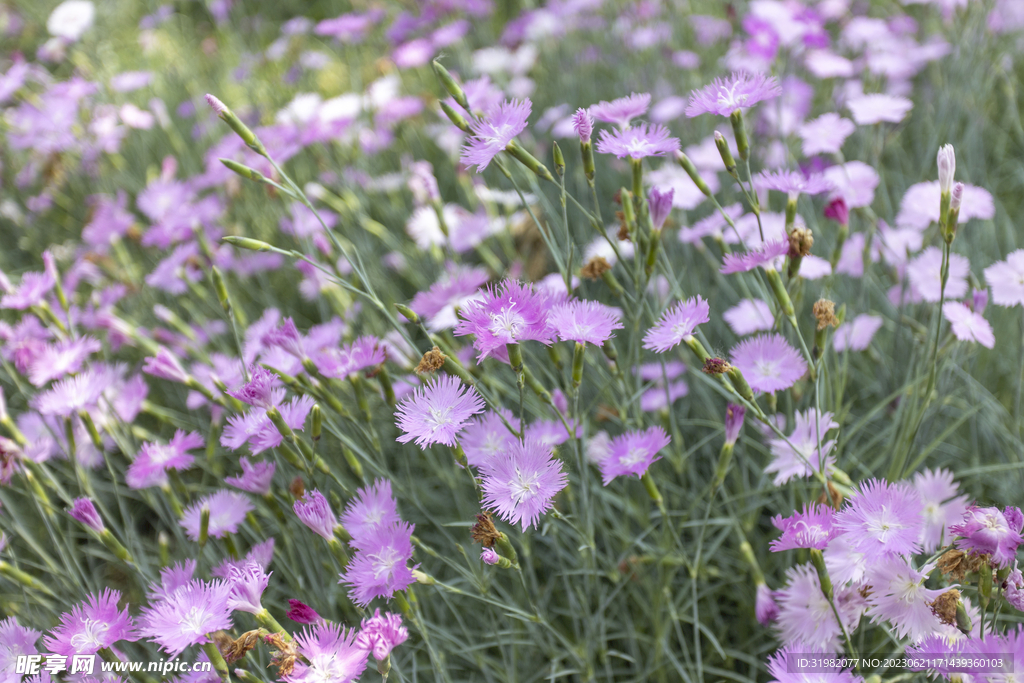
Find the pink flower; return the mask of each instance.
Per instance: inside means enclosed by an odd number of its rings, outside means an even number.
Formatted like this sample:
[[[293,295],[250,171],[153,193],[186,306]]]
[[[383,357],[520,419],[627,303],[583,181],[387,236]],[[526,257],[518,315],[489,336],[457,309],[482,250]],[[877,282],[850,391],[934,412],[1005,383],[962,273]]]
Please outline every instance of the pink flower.
[[[593,130],[594,120],[592,115],[585,109],[579,108],[574,114],[572,118],[573,129],[582,143],[590,143]]]
[[[854,121],[859,125],[870,125],[882,122],[898,123],[903,119],[913,106],[912,102],[907,98],[883,94],[867,94],[847,100],[847,108],[851,111]]]
[[[872,479],[863,483],[836,518],[836,524],[855,550],[871,555],[880,553],[888,555],[915,554],[919,551],[924,522],[922,501],[916,491],[905,483],[893,483]]]
[[[861,161],[851,161],[844,164],[831,167],[825,170],[823,174],[835,187],[834,196],[839,196],[844,199],[849,208],[858,208],[870,206],[873,201],[875,191],[880,181],[880,177],[875,169]]]
[[[403,444],[415,439],[415,443],[423,449],[435,443],[441,443],[450,447],[455,445],[457,435],[472,416],[483,411],[484,402],[474,387],[464,385],[460,379],[451,375],[443,374],[415,391],[398,405],[396,412],[396,424],[403,433],[396,439]]]
[[[990,554],[992,565],[999,567],[1007,567],[1015,558],[1017,548],[1022,542],[1021,532],[1024,525],[1024,518],[1018,508],[1008,506],[1002,513],[995,507],[971,507],[966,512],[960,522],[949,527],[950,534],[959,537],[956,541],[957,547],[976,555]]]
[[[408,631],[402,624],[402,619],[400,615],[391,613],[386,613],[382,616],[379,607],[372,617],[362,620],[359,633],[356,640],[357,645],[371,652],[376,660],[383,661],[388,657],[393,649],[408,639]]]
[[[612,132],[602,129],[596,148],[599,153],[613,154],[619,158],[629,157],[635,160],[655,156],[663,156],[679,149],[680,144],[678,139],[670,136],[668,129],[664,125],[643,123],[638,126]]]
[[[735,306],[725,311],[723,317],[735,334],[739,336],[747,336],[755,332],[771,330],[774,325],[774,319],[769,305],[760,299],[743,299]]]
[[[760,246],[741,254],[733,252],[725,255],[719,273],[726,274],[749,271],[759,266],[773,267],[774,260],[787,254],[789,250],[789,244],[784,240],[766,242]]]
[[[487,288],[480,299],[468,302],[461,313],[462,317],[455,329],[455,336],[471,334],[475,336],[474,347],[480,352],[477,360],[482,360],[507,345],[532,340],[550,345],[554,336],[554,330],[548,322],[549,298],[535,291],[532,286],[523,284],[517,280],[505,280],[496,288]]]
[[[836,440],[827,440],[828,431],[840,428],[832,413],[825,412],[819,416],[814,408],[804,411],[797,411],[794,416],[794,426],[792,432],[786,439],[774,438],[769,440],[773,460],[764,470],[775,473],[774,484],[780,485],[795,477],[810,477],[823,466],[829,471],[834,464],[835,456],[831,452]]]
[[[957,301],[946,301],[943,306],[943,314],[950,323],[953,334],[961,341],[976,342],[990,349],[995,347],[995,338],[991,325],[981,314],[974,311],[965,304]]]
[[[919,570],[914,569],[904,557],[889,556],[875,559],[867,569],[867,581],[872,586],[867,598],[870,607],[867,613],[875,623],[889,621],[897,638],[907,637],[916,642],[940,629],[940,623],[930,605],[944,590],[924,588],[925,580],[934,568],[934,564],[926,564]]]
[[[704,113],[709,113],[728,117],[735,111],[751,107],[764,100],[774,98],[781,94],[782,90],[776,78],[762,74],[745,74],[735,73],[728,79],[716,79],[709,85],[698,91],[692,93],[686,111],[687,116],[694,117]]]
[[[805,505],[804,510],[798,513],[793,513],[790,517],[784,518],[779,514],[772,519],[772,524],[783,532],[781,537],[772,541],[770,545],[771,551],[776,552],[799,548],[812,548],[820,550],[825,549],[831,540],[839,531],[833,527],[834,515],[833,509],[825,505],[817,505],[809,506]]]
[[[357,548],[373,537],[378,530],[402,521],[397,510],[397,503],[393,496],[390,480],[380,479],[372,485],[359,489],[356,499],[350,501],[340,519],[345,529],[352,537],[350,544]]]
[[[588,343],[599,346],[613,336],[612,331],[622,327],[620,310],[595,301],[587,300],[576,300],[554,306],[549,313],[548,322],[555,330],[559,338],[564,341],[574,341],[581,344]]]
[[[462,151],[461,161],[468,166],[476,165],[478,173],[483,171],[496,156],[520,133],[526,128],[528,118],[531,112],[532,104],[528,98],[523,100],[507,100],[502,103],[481,120],[474,120],[470,125],[472,136]]]
[[[984,272],[985,277],[992,289],[993,302],[1001,306],[1010,307],[1018,305],[1024,306],[1024,249],[1018,249],[1007,256],[1006,260],[997,262],[986,268]]]
[[[551,450],[547,445],[531,439],[524,441],[513,440],[508,449],[491,460],[481,465],[483,500],[484,507],[495,511],[501,519],[511,524],[521,524],[523,531],[537,524],[541,515],[551,508],[554,496],[567,485],[567,477],[560,462],[551,456]]]
[[[865,351],[869,346],[874,336],[882,326],[884,321],[882,317],[868,314],[861,314],[850,320],[843,323],[835,332],[833,338],[833,347],[837,353],[848,350],[857,351]]]
[[[652,96],[648,93],[632,93],[630,96],[619,98],[610,102],[602,101],[590,107],[588,111],[593,118],[603,122],[614,124],[622,128],[627,128],[632,119],[643,115],[649,108]]]
[[[376,597],[391,599],[396,591],[405,589],[415,581],[408,563],[413,554],[412,535],[414,528],[412,524],[401,522],[377,529],[365,541],[350,561],[338,583],[350,584],[349,596],[358,605],[365,606]]]
[[[325,622],[318,623],[296,635],[294,642],[301,657],[297,659],[292,673],[285,678],[290,683],[309,683],[330,681],[340,683],[350,683],[358,679],[366,667],[369,651],[358,644],[356,631],[339,625]]]
[[[199,500],[184,511],[180,524],[186,531],[187,536],[194,541],[198,541],[200,536],[201,516],[203,510],[209,510],[208,535],[215,538],[221,538],[230,533],[236,533],[247,514],[255,508],[247,497],[241,494],[226,490],[221,490]]]
[[[913,228],[923,231],[930,225],[939,221],[941,189],[939,180],[913,184],[904,194],[896,220],[896,226],[901,227]],[[962,224],[972,219],[989,220],[993,218],[995,212],[993,196],[987,190],[971,185],[964,185],[962,201],[957,223]]]
[[[766,626],[775,620],[778,615],[778,607],[774,599],[773,591],[766,584],[762,583],[757,586],[755,601],[755,616],[757,620],[762,626]]]
[[[731,352],[732,362],[742,373],[754,391],[765,392],[779,391],[790,387],[806,373],[807,367],[803,357],[780,334],[754,336],[739,343]]]
[[[118,603],[121,599],[121,592],[106,589],[100,593],[89,596],[88,600],[73,607],[70,613],[66,613],[61,616],[61,624],[52,631],[50,636],[44,637],[44,643],[50,652],[70,657],[74,655],[91,655],[120,641],[135,641],[138,637],[134,632],[132,621],[127,609],[118,610]]]
[[[167,486],[169,482],[167,474],[168,469],[183,470],[192,466],[195,458],[188,451],[203,448],[205,444],[203,437],[196,432],[187,433],[179,429],[167,445],[151,442],[144,443],[135,459],[129,467],[125,475],[126,483],[132,488],[138,489],[156,486]]]
[[[941,274],[942,252],[938,247],[930,246],[925,249],[907,265],[907,274],[911,287],[924,301],[933,303],[941,300]],[[967,278],[969,271],[969,260],[960,254],[951,253],[950,257],[948,277],[945,289],[945,299],[960,299],[966,295],[968,287]]]
[[[806,176],[799,172],[782,170],[778,171],[763,171],[755,179],[755,186],[786,193],[792,198],[800,194],[814,195],[833,190],[833,184],[825,177],[819,174],[813,174]]]
[[[604,458],[600,464],[603,482],[606,487],[615,477],[631,475],[642,476],[653,463],[661,458],[657,454],[670,443],[671,439],[660,426],[654,426],[642,431],[633,431],[624,433],[611,440],[608,457]]]
[[[682,342],[684,338],[693,334],[699,324],[710,322],[708,302],[698,295],[687,300],[678,302],[664,312],[657,323],[646,332],[644,339],[643,348],[652,350],[658,353],[664,353]]]

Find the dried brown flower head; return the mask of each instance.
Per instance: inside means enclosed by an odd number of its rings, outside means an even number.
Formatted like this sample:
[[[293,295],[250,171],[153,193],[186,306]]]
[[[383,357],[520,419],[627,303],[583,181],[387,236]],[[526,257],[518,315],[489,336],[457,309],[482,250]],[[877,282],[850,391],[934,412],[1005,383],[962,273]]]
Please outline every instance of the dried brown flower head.
[[[222,646],[218,643],[227,663],[232,663],[240,659],[256,646],[260,639],[261,634],[261,630],[257,629],[242,634],[238,639],[234,640],[228,639],[226,646]]]
[[[985,560],[989,559],[984,555],[970,555],[958,549],[951,549],[940,557],[937,564],[942,574],[947,575],[954,580],[963,581],[967,574],[978,571]]]
[[[955,588],[951,588],[937,597],[933,602],[929,603],[933,614],[942,622],[949,625],[956,625],[956,615],[958,603],[960,602],[961,596],[960,592]]]
[[[839,322],[835,315],[835,305],[833,301],[823,298],[814,303],[812,310],[817,322],[817,330],[823,330],[828,326],[837,327]]]
[[[492,547],[500,537],[500,533],[494,525],[491,513],[484,511],[476,515],[477,522],[471,529],[471,536],[475,543],[479,543],[488,548]]]
[[[810,253],[814,240],[812,232],[806,228],[795,227],[788,235],[789,247],[788,255],[792,258],[807,256]]]
[[[300,656],[294,643],[285,640],[283,633],[264,635],[264,642],[277,650],[272,653],[271,664],[278,669],[279,678],[284,678],[292,673],[296,662]]]
[[[297,499],[302,498],[305,492],[305,486],[304,481],[301,476],[296,476],[289,485],[289,491],[293,497]]]
[[[441,352],[436,345],[431,350],[425,353],[416,367],[414,371],[418,374],[433,372],[443,367],[447,356]]]
[[[595,256],[588,261],[581,269],[580,273],[582,277],[593,280],[599,279],[603,274],[612,268],[611,264],[602,256]]]
[[[830,505],[834,510],[839,510],[842,504],[844,499],[842,495],[830,480],[827,484],[828,495],[823,491],[819,496],[816,502],[820,505]]]
[[[729,372],[732,368],[730,363],[721,358],[715,357],[710,357],[706,359],[702,368],[702,372],[709,375],[719,375]]]

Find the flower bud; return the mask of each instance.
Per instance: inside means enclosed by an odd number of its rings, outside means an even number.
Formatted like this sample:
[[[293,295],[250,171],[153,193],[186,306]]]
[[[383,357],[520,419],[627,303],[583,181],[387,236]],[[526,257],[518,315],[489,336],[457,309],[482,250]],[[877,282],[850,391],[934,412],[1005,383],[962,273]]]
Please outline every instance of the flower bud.
[[[260,252],[267,252],[273,249],[272,245],[265,242],[246,237],[238,236],[226,236],[222,238],[223,242],[245,249]]]
[[[437,60],[433,60],[432,66],[441,83],[457,103],[467,111],[470,110],[468,99],[464,91],[451,74]]]
[[[952,189],[955,170],[955,154],[952,145],[946,144],[938,150],[937,156],[938,174],[941,194],[949,193]]]
[[[734,179],[738,179],[736,162],[729,148],[728,142],[724,136],[719,132],[715,131],[714,136],[716,147],[717,147],[727,171]]]
[[[710,189],[699,173],[696,167],[688,156],[681,151],[676,150],[675,157],[678,164],[683,168],[700,191],[706,196],[710,197],[712,193]]]

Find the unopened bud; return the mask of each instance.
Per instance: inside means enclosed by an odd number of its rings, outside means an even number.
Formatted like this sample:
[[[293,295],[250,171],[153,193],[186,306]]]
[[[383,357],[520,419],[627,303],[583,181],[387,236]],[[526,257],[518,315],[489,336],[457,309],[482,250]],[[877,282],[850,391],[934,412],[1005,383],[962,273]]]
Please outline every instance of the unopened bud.
[[[734,179],[738,179],[736,162],[729,148],[728,142],[724,136],[719,132],[715,130],[714,137],[715,143],[727,171]]]
[[[464,91],[447,69],[436,60],[434,60],[431,65],[442,84],[456,102],[468,112],[470,109],[468,99]]]
[[[226,236],[221,239],[224,242],[240,248],[260,252],[272,251],[273,247],[268,243],[258,240],[246,237],[238,236]]]
[[[739,155],[742,161],[746,161],[749,157],[749,145],[741,109],[736,109],[730,116],[734,134],[736,141]]]
[[[952,189],[956,163],[954,149],[952,145],[946,144],[939,149],[937,155],[938,175],[941,194],[949,193]]]
[[[702,193],[706,196],[710,197],[712,193],[709,187],[700,175],[696,167],[686,154],[681,151],[676,151],[675,156],[676,161],[684,170]]]
[[[452,123],[461,130],[467,133],[471,132],[469,124],[463,116],[443,100],[438,102],[439,106]]]
[[[257,182],[261,182],[267,179],[263,175],[256,170],[230,159],[222,158],[218,159],[225,167],[242,177]]]
[[[311,431],[311,437],[314,442],[318,442],[320,440],[322,433],[322,410],[318,404],[315,404],[311,411],[312,420]]]
[[[564,157],[557,142],[553,142],[553,157],[556,174],[560,177],[564,176],[565,170],[565,162]]]

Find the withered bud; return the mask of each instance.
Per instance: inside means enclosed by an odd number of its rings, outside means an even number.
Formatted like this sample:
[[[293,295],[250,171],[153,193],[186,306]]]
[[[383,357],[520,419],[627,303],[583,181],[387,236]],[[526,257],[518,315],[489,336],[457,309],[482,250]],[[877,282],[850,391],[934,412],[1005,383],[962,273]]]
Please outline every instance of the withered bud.
[[[835,315],[835,305],[833,301],[823,298],[815,302],[812,309],[817,322],[817,330],[822,330],[829,326],[835,327],[838,326],[839,322]]]
[[[812,232],[806,228],[796,227],[788,234],[789,248],[788,256],[791,258],[801,258],[809,254],[813,245],[814,240]]]
[[[984,555],[970,555],[958,549],[950,549],[939,558],[937,565],[943,575],[947,575],[954,580],[961,581],[971,572],[977,572],[981,567],[984,561],[987,561],[988,557]]]
[[[240,659],[256,646],[259,641],[261,634],[261,630],[254,630],[242,634],[238,639],[234,640],[228,638],[228,642],[226,646],[222,647],[218,644],[227,662],[232,663]]]
[[[961,592],[953,587],[937,597],[933,602],[928,603],[931,608],[933,614],[942,622],[949,625],[956,625],[956,619],[957,607],[961,597]]]
[[[625,241],[629,239],[629,228],[624,212],[620,211],[615,212],[616,218],[619,222],[619,229],[617,235],[618,241]]]
[[[441,352],[436,345],[431,350],[425,353],[416,367],[414,371],[418,374],[433,372],[443,367],[447,356]]]
[[[214,643],[219,651],[223,654],[227,652],[233,642],[234,642],[230,634],[226,631],[220,630],[221,631],[216,631],[209,634],[210,638]]]
[[[612,269],[611,264],[602,256],[595,256],[585,263],[581,269],[580,274],[584,278],[592,280],[597,280],[606,272]]]
[[[471,529],[471,536],[474,542],[482,544],[486,549],[491,547],[500,539],[500,533],[494,526],[491,513],[485,511],[476,515],[477,522]]]
[[[721,358],[715,357],[710,357],[706,359],[702,368],[702,372],[709,375],[719,375],[729,372],[732,368],[731,364]]]
[[[264,637],[264,642],[276,650],[272,655],[270,664],[278,669],[278,678],[284,678],[292,673],[294,667],[299,655],[294,642],[289,642],[284,639],[283,634],[269,634]]]
[[[305,492],[305,486],[304,481],[301,476],[296,476],[289,485],[289,491],[294,498],[298,499],[302,498]]]
[[[819,505],[830,505],[834,510],[839,510],[842,505],[844,499],[842,495],[830,480],[827,484],[828,495],[823,491],[819,496],[816,502]]]

